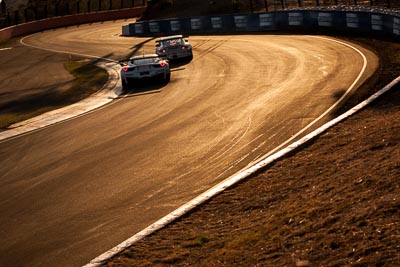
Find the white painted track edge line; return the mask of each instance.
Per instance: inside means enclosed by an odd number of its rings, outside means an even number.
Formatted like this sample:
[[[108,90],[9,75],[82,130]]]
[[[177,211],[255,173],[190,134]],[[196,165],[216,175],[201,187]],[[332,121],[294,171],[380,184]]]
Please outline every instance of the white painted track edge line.
[[[29,35],[24,37],[20,39],[20,43],[28,47],[39,49],[51,52],[64,54],[68,54],[82,57],[86,57],[90,58],[99,59],[112,62],[117,62],[117,61],[112,59],[101,57],[96,56],[87,54],[83,54],[79,53],[65,51],[52,49],[40,47],[38,46],[27,44],[24,40],[36,34],[36,33]]]
[[[340,104],[350,93],[354,89],[355,85],[359,82],[366,69],[368,61],[366,57],[360,50],[346,42],[335,39],[329,37],[319,36],[315,36],[311,35],[310,37],[322,39],[338,43],[348,47],[352,49],[358,53],[361,57],[363,61],[363,65],[359,73],[356,78],[348,88],[344,94],[331,106],[319,116],[298,132],[292,136],[284,142],[260,158],[248,164],[246,168],[257,163],[261,161],[286,145],[303,133],[326,115]]]
[[[383,88],[362,102],[336,118],[326,123],[317,129],[295,142],[284,148],[245,170],[230,177],[203,193],[180,207],[123,242],[111,249],[92,260],[82,267],[97,267],[104,263],[111,258],[145,237],[161,229],[178,218],[184,215],[191,210],[205,202],[235,184],[241,181],[270,164],[279,159],[315,138],[330,128],[353,115],[377,99],[396,85],[400,83],[400,76],[399,76]]]

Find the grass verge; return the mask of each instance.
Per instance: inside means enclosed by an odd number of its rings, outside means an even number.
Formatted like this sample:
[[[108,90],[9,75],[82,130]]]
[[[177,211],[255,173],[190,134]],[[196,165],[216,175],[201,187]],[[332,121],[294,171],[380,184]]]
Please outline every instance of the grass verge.
[[[57,109],[70,104],[75,103],[87,97],[101,89],[108,80],[108,74],[106,70],[96,65],[92,62],[84,61],[69,61],[64,63],[65,69],[71,73],[75,78],[68,89],[63,91],[55,91],[51,93],[45,93],[36,95],[27,99],[18,100],[18,102],[10,103],[6,109],[1,112],[0,117],[0,129],[6,129],[11,125],[39,115],[49,111]]]
[[[96,64],[86,62],[78,61],[69,61],[64,64],[64,66],[76,79],[71,87],[65,94],[66,97],[65,102],[69,103],[77,101],[87,97],[92,94],[96,92],[106,83],[108,78],[108,74],[106,70],[95,65]]]

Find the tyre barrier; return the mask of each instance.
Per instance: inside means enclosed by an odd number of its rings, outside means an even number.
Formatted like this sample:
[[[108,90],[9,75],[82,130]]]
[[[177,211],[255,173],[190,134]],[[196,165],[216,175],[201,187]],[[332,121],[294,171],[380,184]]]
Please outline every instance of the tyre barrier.
[[[218,15],[193,17],[194,18],[177,18],[149,21],[143,21],[129,24],[122,27],[122,35],[127,36],[147,37],[152,36],[161,36],[177,34],[209,34],[259,32],[274,31],[307,31],[311,33],[322,32],[328,31],[337,33],[370,35],[380,37],[386,37],[400,40],[400,14],[395,12],[377,12],[373,10],[369,11],[349,10],[315,9],[308,9],[306,10],[290,10],[259,13]]]

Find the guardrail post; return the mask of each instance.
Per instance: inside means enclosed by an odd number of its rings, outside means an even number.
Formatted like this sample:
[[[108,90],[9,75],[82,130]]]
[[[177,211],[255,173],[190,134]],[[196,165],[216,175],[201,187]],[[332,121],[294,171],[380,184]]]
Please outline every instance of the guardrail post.
[[[44,7],[44,18],[48,18],[48,7],[46,4]]]
[[[28,22],[28,10],[26,7],[24,10],[24,14],[25,22]]]
[[[1,5],[1,12],[4,13],[5,13],[6,9],[6,5],[5,1],[2,1],[0,5]]]
[[[76,11],[78,15],[80,12],[80,0],[78,0],[76,3]]]
[[[38,11],[36,7],[33,7],[34,19],[37,20],[39,19]]]
[[[14,15],[15,25],[19,24],[19,12],[18,11],[14,11]]]
[[[59,2],[58,0],[55,4],[54,11],[54,15],[57,16],[58,16],[58,12]]]
[[[301,0],[297,0],[298,4],[298,7],[302,7],[304,5],[302,3],[304,2]]]

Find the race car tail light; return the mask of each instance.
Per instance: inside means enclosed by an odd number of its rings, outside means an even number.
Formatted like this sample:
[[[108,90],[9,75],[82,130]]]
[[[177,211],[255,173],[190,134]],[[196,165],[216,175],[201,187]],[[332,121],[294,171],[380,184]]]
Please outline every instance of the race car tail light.
[[[161,53],[166,53],[166,49],[163,49],[162,48]]]
[[[122,69],[124,72],[131,71],[135,69],[135,67],[130,67],[126,65],[122,67]]]
[[[158,64],[153,64],[152,67],[156,68],[160,68],[166,66],[167,64],[167,62],[162,60],[163,61],[159,61]]]
[[[187,49],[187,47],[185,46],[181,46],[182,51],[183,50]]]

